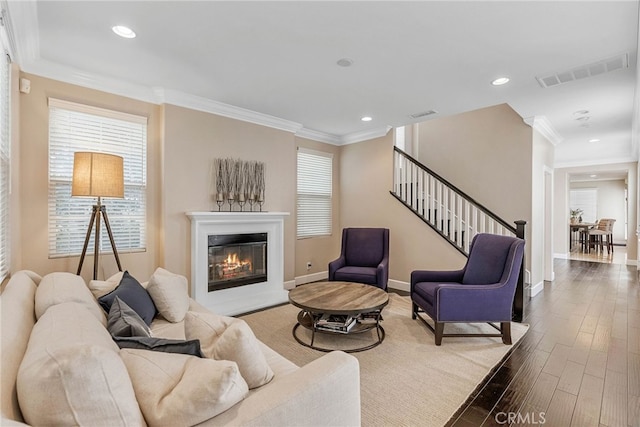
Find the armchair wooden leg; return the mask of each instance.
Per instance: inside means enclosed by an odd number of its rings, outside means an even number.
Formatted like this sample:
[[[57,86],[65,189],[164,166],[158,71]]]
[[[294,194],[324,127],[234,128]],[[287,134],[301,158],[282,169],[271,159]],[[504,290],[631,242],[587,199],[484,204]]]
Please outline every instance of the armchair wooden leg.
[[[416,313],[418,312],[418,308],[417,304],[413,303],[412,304],[412,311],[411,316],[412,320],[415,320],[417,315]]]
[[[436,347],[441,345],[444,329],[444,323],[434,321],[435,325],[435,343]]]
[[[512,344],[511,333],[511,322],[501,322],[501,324],[502,342],[507,345],[511,345]]]

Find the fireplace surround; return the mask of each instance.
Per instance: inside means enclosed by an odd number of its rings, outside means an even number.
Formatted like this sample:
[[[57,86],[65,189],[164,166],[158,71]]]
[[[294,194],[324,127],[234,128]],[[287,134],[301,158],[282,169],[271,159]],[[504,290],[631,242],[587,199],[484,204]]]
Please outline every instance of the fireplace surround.
[[[289,214],[285,212],[186,212],[187,217],[191,220],[191,295],[195,300],[215,313],[223,315],[236,315],[286,302],[288,294],[284,287],[284,220]]]

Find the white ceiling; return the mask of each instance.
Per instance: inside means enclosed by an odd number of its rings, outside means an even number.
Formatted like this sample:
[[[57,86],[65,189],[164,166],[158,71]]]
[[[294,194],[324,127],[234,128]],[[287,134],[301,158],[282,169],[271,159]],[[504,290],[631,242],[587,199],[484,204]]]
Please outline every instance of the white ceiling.
[[[340,144],[387,132],[388,128],[417,122],[408,115],[429,110],[437,111],[430,119],[508,102],[529,124],[535,119],[559,145],[557,162],[570,165],[573,154],[580,152],[582,165],[611,156],[610,161],[637,158],[631,143],[638,39],[638,1],[495,1],[331,2],[99,1],[7,1],[15,49],[14,56],[25,71],[151,101],[175,103],[268,124],[320,140]],[[627,55],[629,67],[543,89],[535,77],[588,65],[618,55]],[[131,40],[118,37],[109,30],[114,25],[128,25],[139,35]],[[494,87],[489,82],[504,74],[512,79],[507,85]],[[351,67],[340,67],[335,62],[344,57],[354,61]],[[577,110],[588,110],[589,120],[577,120]],[[364,114],[374,117],[369,123],[359,121]]]

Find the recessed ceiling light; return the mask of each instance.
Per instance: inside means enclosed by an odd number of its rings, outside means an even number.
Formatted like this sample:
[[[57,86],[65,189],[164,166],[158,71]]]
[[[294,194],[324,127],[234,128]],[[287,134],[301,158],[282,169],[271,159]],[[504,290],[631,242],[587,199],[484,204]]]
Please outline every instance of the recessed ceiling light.
[[[593,143],[598,142],[601,140],[597,138],[591,138],[593,139],[589,139],[588,142]]]
[[[499,77],[492,81],[491,84],[495,86],[503,85],[509,82],[511,80],[507,77]]]
[[[125,26],[118,25],[113,27],[112,26],[112,31],[116,34],[122,37],[127,38],[134,38],[136,37],[136,33],[131,29],[130,28]]]
[[[372,121],[372,117],[368,116],[365,116],[361,118],[361,121],[366,122]]]
[[[591,173],[590,178],[595,178],[598,176],[594,174],[592,174]]]
[[[341,58],[336,62],[337,64],[338,65],[342,67],[349,67],[353,64],[353,60],[352,60],[348,58]]]

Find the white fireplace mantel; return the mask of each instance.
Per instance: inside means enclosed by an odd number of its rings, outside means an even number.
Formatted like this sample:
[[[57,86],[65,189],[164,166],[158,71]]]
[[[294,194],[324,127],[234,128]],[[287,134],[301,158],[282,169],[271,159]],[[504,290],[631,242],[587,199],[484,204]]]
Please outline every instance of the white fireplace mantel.
[[[191,222],[191,297],[215,313],[223,315],[235,315],[283,303],[288,300],[288,294],[284,287],[284,218],[290,214],[286,212],[186,212]],[[241,233],[264,233],[268,233],[267,258],[267,281],[259,283],[208,292],[208,236]]]

